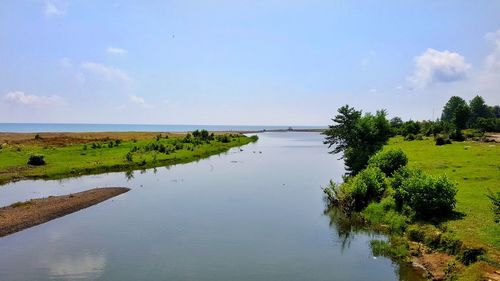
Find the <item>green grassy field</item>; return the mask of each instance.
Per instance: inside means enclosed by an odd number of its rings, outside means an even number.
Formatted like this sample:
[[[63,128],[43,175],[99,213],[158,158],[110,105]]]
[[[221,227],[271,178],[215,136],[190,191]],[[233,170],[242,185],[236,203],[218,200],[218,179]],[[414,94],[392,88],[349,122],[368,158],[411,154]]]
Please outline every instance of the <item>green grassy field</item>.
[[[29,178],[38,178],[53,179],[66,177],[115,171],[123,171],[156,167],[188,162],[226,151],[230,148],[247,144],[255,140],[254,138],[238,135],[231,135],[225,142],[215,139],[197,144],[181,142],[182,136],[158,139],[154,138],[131,140],[124,140],[117,145],[110,145],[111,140],[90,141],[86,143],[69,143],[65,145],[49,145],[43,141],[32,141],[15,144],[4,144],[0,150],[0,184],[15,180]],[[34,166],[26,164],[31,154],[43,154],[47,164],[41,166]],[[154,144],[164,146],[168,152],[161,152],[145,148]],[[131,152],[132,159],[126,160],[126,154]],[[101,148],[93,147],[94,143]]]
[[[458,183],[457,205],[455,210],[464,216],[455,220],[451,220],[444,223],[448,230],[461,240],[468,245],[484,247],[493,260],[500,261],[500,224],[494,222],[494,217],[491,209],[492,205],[490,201],[486,196],[488,189],[494,192],[500,192],[500,145],[496,143],[488,143],[465,141],[467,142],[455,142],[450,145],[436,146],[432,138],[417,141],[404,141],[402,137],[396,137],[391,139],[384,149],[401,148],[409,157],[409,166],[423,169],[427,173],[435,175],[444,174]]]

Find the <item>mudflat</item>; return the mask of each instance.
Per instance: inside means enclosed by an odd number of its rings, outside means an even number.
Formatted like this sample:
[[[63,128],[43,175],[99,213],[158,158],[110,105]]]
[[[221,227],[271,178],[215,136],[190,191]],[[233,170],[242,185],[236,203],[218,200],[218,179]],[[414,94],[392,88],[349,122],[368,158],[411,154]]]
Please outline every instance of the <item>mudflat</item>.
[[[0,208],[0,237],[8,235],[22,230],[72,213],[99,203],[116,196],[129,191],[129,188],[121,187],[112,187],[108,188],[97,188],[67,195],[57,196],[51,196],[46,198],[34,199],[28,201],[15,203],[9,206]]]

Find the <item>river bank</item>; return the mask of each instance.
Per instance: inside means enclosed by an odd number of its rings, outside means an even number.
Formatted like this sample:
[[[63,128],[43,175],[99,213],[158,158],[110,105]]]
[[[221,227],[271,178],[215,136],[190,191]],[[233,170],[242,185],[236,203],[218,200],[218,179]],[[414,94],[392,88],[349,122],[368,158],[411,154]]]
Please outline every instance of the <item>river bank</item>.
[[[57,179],[83,175],[151,168],[188,162],[224,152],[234,147],[241,146],[257,140],[255,137],[250,137],[240,134],[219,133],[194,136],[190,134],[182,133],[133,132],[98,132],[90,133],[0,133],[0,184],[23,179]],[[38,155],[43,156],[41,163],[28,163],[31,155]]]
[[[28,201],[15,203],[9,206],[0,208],[0,237],[8,235],[49,221],[72,213],[99,203],[129,191],[129,188],[119,187],[111,188],[97,188],[81,192],[60,196],[51,196],[46,198],[34,199]]]

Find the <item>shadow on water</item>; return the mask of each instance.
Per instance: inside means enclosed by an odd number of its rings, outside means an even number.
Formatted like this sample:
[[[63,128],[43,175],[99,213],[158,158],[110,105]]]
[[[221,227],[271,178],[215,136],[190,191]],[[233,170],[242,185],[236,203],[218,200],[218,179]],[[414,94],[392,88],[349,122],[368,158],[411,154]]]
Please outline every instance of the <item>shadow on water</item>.
[[[341,251],[343,252],[350,247],[352,241],[354,241],[357,234],[363,234],[371,236],[375,239],[380,240],[382,233],[378,231],[369,228],[359,216],[345,214],[341,209],[325,202],[325,208],[323,214],[329,218],[329,224],[332,229],[335,229],[336,233],[341,241]],[[424,271],[418,268],[413,267],[411,264],[399,261],[392,260],[394,267],[394,272],[400,281],[420,281],[427,280],[424,276]],[[374,258],[378,257],[371,248]],[[387,236],[383,236],[382,240],[386,240]]]

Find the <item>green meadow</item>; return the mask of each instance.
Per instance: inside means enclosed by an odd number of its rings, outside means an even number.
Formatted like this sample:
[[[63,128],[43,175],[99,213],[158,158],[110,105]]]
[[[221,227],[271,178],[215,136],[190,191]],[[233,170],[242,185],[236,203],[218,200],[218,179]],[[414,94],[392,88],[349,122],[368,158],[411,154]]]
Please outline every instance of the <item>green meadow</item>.
[[[459,214],[458,218],[447,221],[443,223],[447,230],[468,245],[482,247],[486,249],[490,257],[494,260],[499,260],[500,254],[500,224],[495,223],[490,199],[486,196],[489,189],[493,192],[500,192],[500,146],[496,143],[466,141],[462,142],[454,142],[448,145],[437,146],[432,138],[412,141],[404,141],[402,137],[396,137],[391,139],[384,149],[401,148],[407,155],[409,159],[409,166],[423,169],[427,173],[435,175],[445,174],[458,184],[457,204],[455,210]]]
[[[118,171],[127,171],[137,169],[142,169],[188,162],[224,152],[233,147],[244,145],[256,140],[256,137],[248,137],[239,134],[229,135],[223,139],[218,137],[208,140],[186,142],[183,136],[130,140],[104,140],[75,144],[69,143],[65,145],[47,145],[42,142],[38,143],[36,141],[18,144],[4,144],[0,150],[0,184],[20,179],[33,178],[53,179],[90,174]],[[31,155],[43,155],[46,163],[40,166],[28,165],[28,161]]]

